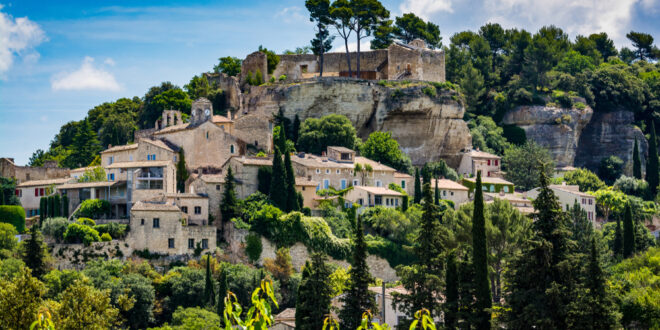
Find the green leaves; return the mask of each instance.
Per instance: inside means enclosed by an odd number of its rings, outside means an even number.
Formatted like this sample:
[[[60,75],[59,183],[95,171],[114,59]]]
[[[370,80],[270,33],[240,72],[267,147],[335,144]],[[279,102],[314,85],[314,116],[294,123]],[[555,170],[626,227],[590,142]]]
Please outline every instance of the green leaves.
[[[243,310],[234,293],[230,291],[225,298],[225,309],[223,314],[226,330],[236,329],[236,328],[245,330],[252,329],[261,329],[265,330],[272,325],[273,317],[271,310],[271,302],[278,309],[278,305],[274,293],[271,280],[262,280],[260,284],[259,288],[255,289],[251,297],[251,305],[246,314],[244,320],[242,316]]]

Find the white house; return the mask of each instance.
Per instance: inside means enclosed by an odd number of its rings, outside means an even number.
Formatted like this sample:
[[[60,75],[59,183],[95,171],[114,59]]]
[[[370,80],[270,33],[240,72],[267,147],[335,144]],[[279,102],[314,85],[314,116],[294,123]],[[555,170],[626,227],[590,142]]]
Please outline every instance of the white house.
[[[596,202],[595,197],[583,192],[580,192],[578,185],[567,185],[565,182],[560,185],[550,185],[549,187],[555,194],[564,210],[573,207],[574,203],[577,201],[580,206],[587,214],[587,218],[593,223],[595,223],[596,217]],[[535,188],[525,193],[526,196],[534,199],[538,196],[540,188]]]

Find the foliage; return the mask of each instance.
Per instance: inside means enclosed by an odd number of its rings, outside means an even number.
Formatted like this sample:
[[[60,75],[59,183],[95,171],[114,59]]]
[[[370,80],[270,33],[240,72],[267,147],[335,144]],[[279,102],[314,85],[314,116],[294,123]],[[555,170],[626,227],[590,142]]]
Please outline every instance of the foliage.
[[[481,172],[478,172],[476,182],[474,205],[472,233],[473,250],[473,264],[475,275],[474,279],[475,295],[475,310],[476,327],[479,329],[490,329],[490,309],[492,306],[492,299],[489,285],[488,266],[488,250],[486,236],[486,223],[484,213],[484,209],[483,192],[481,188]]]
[[[83,174],[78,180],[78,182],[98,182],[105,181],[107,180],[106,173],[103,167],[99,166],[94,167],[86,169]]]
[[[94,220],[89,218],[81,217],[76,220],[76,223],[83,225],[94,227],[96,224]]]
[[[128,225],[113,222],[99,225],[94,225],[93,227],[98,233],[102,235],[108,233],[112,239],[120,239],[124,237],[127,231]]]
[[[380,162],[386,165],[394,168],[398,171],[406,173],[410,173],[412,166],[410,158],[406,154],[402,152],[397,141],[393,139],[390,132],[383,132],[377,131],[370,134],[368,138],[360,147],[360,155],[374,161]]]
[[[107,200],[97,199],[89,199],[82,202],[79,207],[75,214],[75,217],[83,217],[88,218],[97,219],[109,213],[110,211],[110,205]]]
[[[91,227],[77,223],[70,223],[67,227],[63,237],[66,243],[82,243],[88,247],[92,242],[98,242],[101,240],[98,231]]]
[[[641,162],[639,148],[637,138],[635,138],[633,149],[633,177],[637,179],[642,179],[642,175]]]
[[[73,285],[66,289],[61,295],[59,303],[56,308],[57,321],[55,322],[58,328],[69,329],[109,328],[116,323],[119,310],[111,305],[110,298],[108,290],[102,291],[94,288],[81,281],[76,281]]]
[[[30,230],[30,238],[26,241],[22,242],[20,248],[21,252],[20,254],[25,265],[31,269],[32,273],[35,277],[40,278],[47,272],[48,266],[49,256],[46,244],[43,242],[43,238],[39,230],[34,225]]]
[[[225,181],[222,199],[220,206],[220,209],[223,223],[225,223],[237,216],[238,210],[238,199],[236,195],[235,188],[235,181],[233,171],[229,165],[225,179]]]
[[[100,239],[103,243],[104,242],[112,241],[112,237],[107,233],[103,233],[100,237]]]
[[[243,309],[234,294],[230,292],[225,299],[225,308],[223,316],[226,329],[230,329],[235,328],[244,330],[251,329],[266,329],[273,323],[273,316],[271,312],[271,307],[269,301],[277,308],[278,307],[273,288],[272,282],[266,280],[262,280],[258,288],[253,292],[251,300],[251,306],[248,310],[243,319],[242,315]]]
[[[267,65],[268,75],[272,74],[277,65],[280,61],[280,59],[278,55],[274,52],[265,48],[260,45],[258,49],[258,51],[265,53],[267,57]]]
[[[260,258],[262,251],[261,235],[256,234],[252,233],[248,235],[247,234],[246,238],[246,244],[245,251],[251,262],[256,262]]]
[[[606,184],[594,173],[586,169],[581,168],[566,172],[563,177],[565,182],[570,185],[578,185],[581,192],[582,191],[596,191],[605,188]]]
[[[20,205],[20,201],[15,194],[16,186],[16,181],[12,178],[7,178],[0,176],[0,205]]]
[[[296,308],[296,328],[303,330],[312,330],[322,328],[323,319],[330,311],[331,300],[333,296],[331,284],[329,280],[331,272],[326,262],[326,256],[316,253],[312,255],[312,263],[306,262],[302,272],[302,280],[298,289]]]
[[[23,207],[15,205],[0,205],[0,223],[8,223],[14,226],[19,233],[24,232],[25,228],[25,212]]]
[[[473,141],[472,144],[474,148],[478,148],[483,151],[500,155],[504,154],[504,152],[510,145],[506,138],[504,136],[503,128],[497,126],[491,117],[484,116],[478,116],[475,120],[471,120],[468,124]]]
[[[613,183],[613,188],[624,193],[624,194],[629,195],[640,197],[645,197],[648,191],[648,184],[646,181],[632,177],[622,175]]]
[[[293,267],[291,263],[291,257],[289,253],[289,248],[277,248],[276,254],[276,258],[272,259],[268,258],[264,259],[264,267],[272,274],[275,279],[284,284],[288,282],[294,271]]]
[[[221,72],[226,74],[229,76],[236,76],[241,73],[241,68],[242,60],[235,57],[228,56],[219,58],[219,63],[213,67],[214,72]]]
[[[623,167],[624,165],[623,160],[616,156],[610,156],[601,160],[598,171],[600,177],[604,180],[606,184],[611,185],[620,177],[623,172]]]
[[[388,208],[381,206],[368,208],[362,215],[365,226],[367,231],[388,239],[399,242],[406,242],[408,238],[408,235],[412,234],[414,227],[410,220],[400,211],[392,208]]]
[[[628,258],[634,253],[636,249],[635,244],[635,239],[634,226],[632,212],[630,204],[626,204],[623,227],[623,254],[624,258]]]
[[[0,278],[0,310],[0,327],[4,329],[28,329],[35,318],[38,309],[42,301],[42,297],[45,292],[45,287],[39,280],[31,276],[31,271],[27,268],[23,267],[18,275],[12,279],[8,278]]]
[[[416,257],[410,252],[410,246],[403,243],[394,241],[378,236],[366,235],[365,237],[368,253],[386,259],[391,267],[396,267],[400,265],[409,265],[413,263]]]
[[[554,163],[548,151],[537,144],[533,142],[528,142],[521,146],[514,146],[506,150],[502,159],[502,164],[506,173],[505,178],[513,183],[520,189],[525,190],[529,190],[539,186],[539,176],[542,169],[546,175],[551,175],[554,168]],[[543,164],[546,166],[540,167],[538,164]]]
[[[650,193],[652,196],[656,196],[658,192],[657,188],[660,183],[660,167],[659,163],[657,139],[655,127],[655,122],[652,120],[651,125],[649,143],[649,153],[647,158],[646,173],[646,181],[649,183]]]
[[[591,193],[596,199],[597,210],[603,215],[606,220],[610,220],[610,215],[615,214],[621,214],[623,211],[628,201],[628,197],[623,193],[619,191],[613,190],[609,187]]]
[[[0,223],[0,259],[9,255],[13,253],[17,246],[18,240],[16,236],[18,232],[12,224]]]
[[[185,155],[183,148],[181,148],[178,153],[178,160],[176,166],[176,173],[177,191],[181,193],[185,192],[185,183],[189,176],[186,166]]]
[[[612,268],[613,273],[612,278],[613,288],[617,295],[616,299],[622,314],[621,324],[627,327],[634,326],[646,328],[657,328],[660,324],[660,293],[657,289],[656,283],[660,280],[660,275],[657,270],[660,266],[660,248],[656,247],[638,255],[623,261]]]
[[[358,144],[359,140],[356,135],[356,131],[349,119],[344,116],[336,114],[330,114],[319,119],[313,118],[309,118],[304,121],[300,128],[300,134],[298,140],[298,149],[302,151],[319,155],[326,150],[328,146],[342,146],[353,150]]]
[[[270,166],[262,166],[258,168],[257,176],[258,186],[257,190],[262,193],[267,195],[268,193],[269,195],[270,187],[270,183],[272,179],[272,167]]]
[[[219,325],[221,319],[219,315],[204,309],[197,307],[192,307],[184,308],[179,305],[172,315],[172,329],[196,329],[217,330],[221,329]]]
[[[276,207],[283,210],[286,208],[287,200],[287,184],[286,169],[284,164],[282,160],[282,156],[279,148],[276,145],[273,161],[272,172],[269,195],[270,199]]]
[[[396,17],[396,26],[393,31],[395,37],[405,43],[408,43],[415,39],[423,39],[431,49],[439,48],[442,47],[440,32],[438,26],[431,22],[425,22],[419,17],[412,13],[405,13],[400,17]]]

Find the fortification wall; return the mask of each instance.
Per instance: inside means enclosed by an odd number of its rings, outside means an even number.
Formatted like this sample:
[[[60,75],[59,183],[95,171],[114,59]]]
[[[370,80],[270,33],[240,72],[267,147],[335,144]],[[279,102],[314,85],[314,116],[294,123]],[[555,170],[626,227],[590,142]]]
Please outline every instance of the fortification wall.
[[[280,55],[280,62],[273,73],[273,75],[276,79],[282,75],[286,75],[288,80],[296,80],[306,78],[303,74],[303,68],[307,65],[307,73],[318,73],[320,68],[319,58],[315,55],[305,54],[299,55]],[[376,79],[388,79],[387,76],[386,64],[388,59],[388,49],[380,50],[368,50],[360,53],[360,61],[361,71],[380,71]],[[346,59],[346,53],[342,52],[333,52],[324,54],[324,76],[338,76],[340,72],[348,72],[348,65]],[[357,65],[357,52],[350,52],[351,70],[355,72]]]
[[[264,82],[268,81],[269,78],[267,68],[267,54],[257,51],[248,55],[243,61],[241,66],[241,70],[240,83],[242,84],[246,82],[249,74],[256,75],[257,71],[261,72]]]
[[[444,52],[418,49],[412,49],[396,44],[389,47],[388,66],[388,76],[390,80],[407,79],[441,82],[445,82]]]
[[[229,76],[223,73],[204,73],[207,79],[211,85],[215,84],[218,88],[222,89],[225,95],[225,107],[231,111],[235,111],[240,108],[241,98],[241,92],[239,82],[237,77]]]
[[[16,179],[18,183],[34,180],[44,180],[49,179],[64,178],[69,176],[70,172],[69,168],[62,168],[54,167],[52,163],[48,166],[40,167],[18,166],[14,164],[12,159],[6,158],[0,158],[0,175],[4,177],[12,177]]]

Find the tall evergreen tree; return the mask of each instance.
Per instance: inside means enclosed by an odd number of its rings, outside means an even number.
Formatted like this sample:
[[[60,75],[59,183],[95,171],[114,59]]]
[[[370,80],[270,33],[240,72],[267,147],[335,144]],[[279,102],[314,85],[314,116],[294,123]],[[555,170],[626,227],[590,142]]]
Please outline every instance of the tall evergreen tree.
[[[292,125],[292,135],[291,139],[294,143],[294,145],[297,145],[300,129],[301,122],[299,118],[298,114],[296,114]]]
[[[40,226],[43,222],[47,217],[47,201],[46,197],[41,197],[40,200],[39,217],[40,215]]]
[[[287,197],[285,211],[289,212],[294,211],[300,211],[300,206],[298,202],[298,194],[296,190],[295,175],[292,164],[291,159],[290,152],[286,152],[284,156],[284,164],[286,172],[286,195]]]
[[[621,226],[621,221],[617,218],[615,230],[615,235],[613,245],[613,253],[615,257],[622,257],[623,255],[623,230]]]
[[[623,258],[629,258],[634,254],[635,250],[635,232],[633,220],[632,210],[629,202],[625,208],[623,228]]]
[[[93,129],[89,121],[90,120],[83,120],[80,124],[74,137],[72,144],[69,149],[72,153],[64,160],[65,166],[73,168],[88,166],[99,152],[101,151],[101,147],[97,137],[97,133]]]
[[[54,217],[55,211],[54,197],[52,196],[48,196],[47,199],[48,211],[47,213],[49,218],[50,218]]]
[[[326,257],[322,254],[316,253],[311,256],[312,263],[306,262],[302,275],[302,279],[298,288],[296,307],[296,329],[309,330],[322,329],[325,315],[329,314],[332,295],[332,289],[330,285],[329,279],[331,272],[326,263]]]
[[[61,208],[61,199],[59,194],[55,194],[54,196],[53,194],[53,204],[54,208],[53,213],[53,217],[60,217],[62,209]]]
[[[61,199],[62,207],[62,216],[68,218],[69,216],[69,199],[67,195],[63,195]]]
[[[445,284],[444,320],[445,328],[448,329],[452,329],[456,328],[457,322],[459,305],[458,304],[459,294],[458,289],[459,285],[458,278],[458,271],[456,261],[455,252],[450,252],[447,257],[446,267]]]
[[[217,309],[217,313],[220,317],[222,324],[223,322],[223,316],[225,307],[225,303],[224,303],[226,295],[229,290],[227,279],[227,272],[225,267],[222,267],[218,281],[218,296]]]
[[[654,121],[651,121],[651,130],[649,144],[647,163],[646,170],[646,180],[648,183],[652,198],[657,195],[657,188],[660,180],[659,175],[660,175],[659,170],[660,171],[659,167],[657,138],[656,133]]]
[[[435,178],[434,204],[437,205],[439,205],[440,195],[440,191],[438,186],[439,182],[437,175]]]
[[[41,233],[35,226],[32,226],[30,230],[30,237],[25,244],[22,249],[21,257],[26,266],[30,268],[34,277],[40,278],[47,273],[48,268],[46,260],[47,260],[47,254]]]
[[[586,211],[582,209],[576,198],[573,206],[567,211],[572,223],[572,240],[576,242],[577,246],[576,252],[582,253],[586,255],[589,253],[590,243],[594,233],[593,224],[588,220]]]
[[[640,158],[638,142],[636,138],[635,139],[633,149],[633,176],[637,179],[642,179],[641,161]]]
[[[322,76],[324,65],[324,54],[332,48],[332,43],[335,37],[330,35],[329,26],[334,22],[330,14],[330,0],[306,0],[305,4],[310,13],[310,21],[315,22],[315,28],[317,32],[315,38],[311,42],[313,53],[319,56],[319,76]]]
[[[204,303],[208,306],[213,306],[215,298],[214,290],[214,286],[211,273],[210,262],[211,255],[207,253],[206,263],[205,284]]]
[[[422,198],[422,190],[421,186],[419,169],[415,167],[414,187],[414,203],[416,204],[420,203],[420,202]]]
[[[269,197],[273,202],[274,205],[282,210],[286,210],[287,200],[287,187],[286,170],[283,163],[282,159],[282,155],[278,146],[275,146],[270,187]]]
[[[226,173],[222,202],[221,200],[220,209],[223,223],[226,223],[236,216],[238,211],[238,199],[236,195],[235,188],[235,181],[233,173],[231,166],[228,166],[227,175]]]
[[[490,309],[492,305],[491,291],[489,286],[488,267],[488,257],[489,253],[487,247],[483,196],[481,176],[481,170],[477,174],[475,192],[474,207],[472,221],[473,263],[475,276],[474,278],[476,318],[476,323],[475,325],[477,329],[490,329]]]
[[[184,149],[182,147],[178,153],[178,161],[176,165],[176,172],[177,192],[185,192],[185,183],[189,177],[186,165]]]
[[[355,228],[355,232],[353,240],[353,252],[349,274],[349,286],[341,300],[344,304],[339,316],[343,328],[348,329],[356,329],[361,323],[362,314],[368,310],[376,314],[376,304],[374,295],[369,289],[369,284],[373,282],[373,279],[369,272],[369,267],[366,262],[367,254],[367,247],[364,236],[364,229],[363,231],[361,216],[358,216]]]
[[[286,135],[286,131],[283,119],[279,125],[279,133],[276,138],[275,144],[279,149],[282,154],[285,154],[289,152],[288,149],[286,141],[287,141]]]

